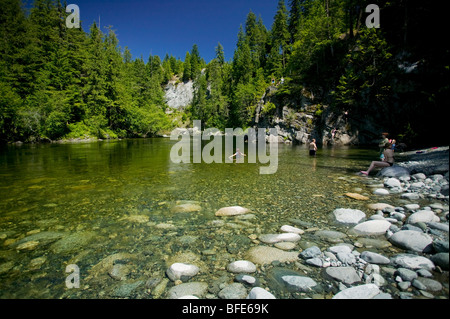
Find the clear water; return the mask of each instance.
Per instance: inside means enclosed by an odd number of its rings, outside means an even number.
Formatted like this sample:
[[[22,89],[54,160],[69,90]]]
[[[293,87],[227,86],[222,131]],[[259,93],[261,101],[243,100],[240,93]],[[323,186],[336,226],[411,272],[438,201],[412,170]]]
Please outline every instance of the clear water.
[[[228,263],[242,258],[244,253],[254,244],[249,237],[263,233],[276,233],[283,224],[291,224],[289,219],[298,219],[322,229],[334,229],[327,217],[335,208],[363,208],[367,203],[346,198],[343,194],[358,188],[360,193],[370,192],[355,173],[367,167],[371,160],[376,157],[378,151],[346,147],[320,149],[316,158],[311,158],[305,146],[279,145],[279,167],[275,175],[259,175],[259,164],[173,164],[170,159],[170,149],[176,143],[166,139],[139,139],[76,144],[4,146],[0,153],[0,298],[112,298],[121,294],[116,292],[124,282],[142,282],[128,297],[136,298],[153,298],[152,289],[163,277],[168,264],[182,254],[193,257],[202,270],[195,280],[211,282],[226,273],[225,268]],[[102,261],[113,254],[120,254],[116,262],[130,266],[125,281],[114,280],[102,266]],[[254,212],[249,219],[215,217],[214,213],[221,207],[237,205],[249,208]],[[68,289],[64,283],[68,274],[65,270],[68,264],[76,264],[80,269],[81,289]],[[174,212],[174,207],[185,203],[197,204],[202,210],[191,212]],[[174,284],[169,283],[165,291]]]

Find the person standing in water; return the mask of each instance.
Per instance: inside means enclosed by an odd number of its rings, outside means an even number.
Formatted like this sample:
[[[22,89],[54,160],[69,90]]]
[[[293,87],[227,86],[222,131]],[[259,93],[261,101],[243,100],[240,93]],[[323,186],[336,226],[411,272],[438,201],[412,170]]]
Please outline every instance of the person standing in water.
[[[373,161],[367,171],[361,171],[362,174],[368,176],[372,170],[376,167],[384,168],[387,167],[393,166],[395,161],[394,158],[394,152],[392,149],[392,144],[390,143],[386,143],[385,145],[385,149],[383,153],[383,160],[381,161]]]
[[[317,150],[316,140],[314,139],[313,138],[309,146],[309,154],[310,156],[314,156],[315,158]]]
[[[236,157],[236,162],[239,163],[243,158],[244,157],[247,155],[241,152],[240,151],[238,147],[236,150],[236,153],[230,156],[229,157],[230,161],[233,157]]]

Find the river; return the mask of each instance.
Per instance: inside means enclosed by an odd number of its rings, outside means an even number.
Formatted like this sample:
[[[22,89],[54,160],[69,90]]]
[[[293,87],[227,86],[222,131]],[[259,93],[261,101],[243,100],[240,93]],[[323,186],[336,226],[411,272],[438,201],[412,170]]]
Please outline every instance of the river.
[[[305,146],[279,144],[278,152],[278,171],[271,175],[259,175],[260,164],[243,163],[221,164],[174,164],[170,158],[170,151],[175,142],[161,138],[81,143],[2,146],[0,153],[0,298],[106,298],[125,297],[138,298],[165,297],[164,292],[153,295],[152,288],[159,287],[167,267],[181,255],[203,266],[197,280],[210,282],[223,275],[226,265],[231,261],[241,259],[258,234],[279,232],[280,226],[298,219],[310,227],[333,229],[328,217],[334,209],[344,207],[363,209],[366,204],[343,196],[348,192],[370,193],[362,178],[354,173],[365,168],[377,155],[377,150],[348,147],[320,148],[316,158],[310,157]],[[219,218],[214,213],[222,207],[237,205],[251,209],[253,213],[244,218]],[[80,289],[68,289],[66,285],[66,265],[76,264],[80,272]],[[107,258],[124,267],[116,269],[117,275],[106,269]],[[132,284],[123,288],[124,281]],[[166,290],[174,283],[168,283]]]

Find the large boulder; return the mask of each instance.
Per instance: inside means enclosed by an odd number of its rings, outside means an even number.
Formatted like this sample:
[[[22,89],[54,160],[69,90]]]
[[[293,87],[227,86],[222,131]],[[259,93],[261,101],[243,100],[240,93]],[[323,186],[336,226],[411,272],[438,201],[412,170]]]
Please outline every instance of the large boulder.
[[[418,252],[423,252],[427,253],[432,251],[432,247],[433,239],[428,235],[424,233],[413,230],[402,230],[393,234],[388,240],[396,246],[404,249],[413,251]]]
[[[377,176],[384,177],[401,178],[399,177],[410,177],[410,173],[408,169],[405,168],[400,166],[394,165],[395,166],[388,167],[381,170],[377,175]]]

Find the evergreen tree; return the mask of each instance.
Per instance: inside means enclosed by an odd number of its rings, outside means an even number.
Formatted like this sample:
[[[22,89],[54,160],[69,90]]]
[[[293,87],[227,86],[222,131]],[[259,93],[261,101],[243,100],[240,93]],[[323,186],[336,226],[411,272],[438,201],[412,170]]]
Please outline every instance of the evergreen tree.
[[[250,48],[252,60],[252,64],[254,68],[254,73],[260,67],[264,66],[265,60],[265,54],[267,38],[267,31],[260,16],[257,20],[255,13],[251,12],[247,15],[246,28],[246,36]]]
[[[285,4],[284,0],[279,0],[277,12],[274,18],[274,22],[272,26],[271,34],[271,43],[273,47],[277,50],[279,50],[282,57],[282,61],[283,69],[286,67],[287,57],[289,50],[290,35],[288,29],[288,13]]]
[[[161,84],[165,84],[169,82],[172,78],[174,74],[174,73],[172,70],[169,53],[168,55],[167,52],[163,60],[162,66],[164,74],[163,79],[163,83]]]
[[[216,56],[215,58],[218,63],[222,68],[225,62],[224,50],[223,47],[220,42],[219,42],[217,47],[215,48]]]
[[[191,51],[190,55],[191,73],[191,77],[194,81],[200,74],[202,69],[202,61],[197,44],[194,44]]]
[[[191,61],[191,57],[189,52],[187,52],[185,57],[184,64],[183,76],[182,78],[183,82],[187,82],[192,78],[191,73],[192,75]]]
[[[234,54],[233,61],[233,79],[236,84],[239,83],[247,84],[251,81],[253,74],[254,66],[253,68],[251,53],[249,44],[248,39],[243,30],[242,25],[241,25],[238,36],[238,40],[237,47]]]

